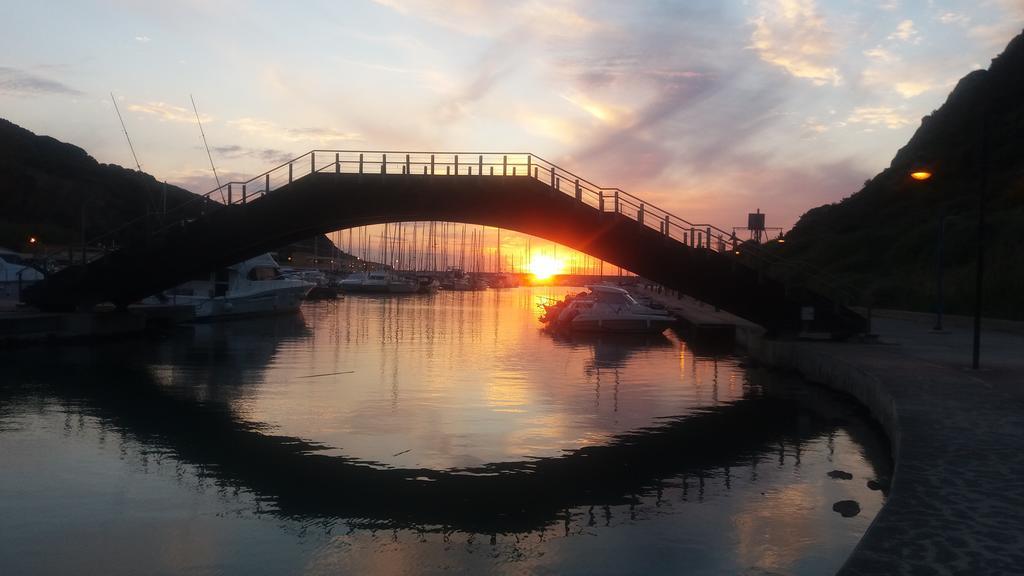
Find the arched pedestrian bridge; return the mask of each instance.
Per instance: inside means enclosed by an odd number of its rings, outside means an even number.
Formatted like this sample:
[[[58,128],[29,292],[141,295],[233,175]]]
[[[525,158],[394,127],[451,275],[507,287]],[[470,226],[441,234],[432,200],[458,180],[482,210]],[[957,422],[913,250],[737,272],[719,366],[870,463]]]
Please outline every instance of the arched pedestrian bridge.
[[[122,307],[220,266],[225,266],[288,243],[335,230],[388,222],[417,221],[452,221],[499,227],[551,240],[629,270],[655,282],[731,312],[776,331],[815,330],[843,334],[863,331],[863,319],[829,297],[830,287],[810,272],[788,265],[757,246],[740,246],[733,235],[713,226],[688,222],[619,189],[599,187],[532,154],[364,152],[315,150],[245,182],[231,182],[164,215],[158,225],[148,218],[133,223],[118,236],[135,238],[120,249],[94,261],[60,271],[25,293],[27,302],[43,310],[68,311],[110,301]],[[807,322],[807,308],[813,308],[813,322]]]

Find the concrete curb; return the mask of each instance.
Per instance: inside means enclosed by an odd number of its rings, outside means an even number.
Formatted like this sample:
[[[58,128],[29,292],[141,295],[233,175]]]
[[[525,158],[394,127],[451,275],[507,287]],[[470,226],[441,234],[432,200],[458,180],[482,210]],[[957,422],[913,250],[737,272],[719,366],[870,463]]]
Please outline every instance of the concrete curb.
[[[1019,574],[1024,568],[1024,449],[1024,411],[1018,401],[971,375],[901,353],[900,346],[764,340],[748,332],[738,331],[738,343],[757,361],[773,367],[795,370],[807,379],[849,394],[867,407],[889,435],[895,465],[888,499],[838,573],[842,576],[880,574]]]

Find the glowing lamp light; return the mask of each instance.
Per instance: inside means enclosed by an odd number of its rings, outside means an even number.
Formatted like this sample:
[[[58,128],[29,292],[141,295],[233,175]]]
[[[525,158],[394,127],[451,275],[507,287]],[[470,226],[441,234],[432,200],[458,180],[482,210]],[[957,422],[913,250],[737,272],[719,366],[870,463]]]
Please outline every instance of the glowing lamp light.
[[[32,244],[36,244],[38,240],[37,239],[35,236],[33,236],[29,238],[29,243]]]
[[[925,170],[917,170],[910,173],[911,178],[918,181],[925,181],[929,179],[933,176],[932,172]]]

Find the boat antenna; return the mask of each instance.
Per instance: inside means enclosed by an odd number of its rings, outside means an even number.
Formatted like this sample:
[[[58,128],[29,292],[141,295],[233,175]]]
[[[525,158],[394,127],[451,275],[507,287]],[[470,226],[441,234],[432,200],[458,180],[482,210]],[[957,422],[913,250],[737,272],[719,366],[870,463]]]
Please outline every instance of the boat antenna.
[[[111,91],[110,95],[124,134],[130,149],[138,171],[142,173],[142,169],[127,131],[118,107],[116,99]]]
[[[222,188],[209,147],[205,135],[193,96],[190,93],[190,98],[204,144],[205,149],[206,149],[213,173],[217,184],[218,190]],[[221,196],[223,201],[223,191],[221,190]]]

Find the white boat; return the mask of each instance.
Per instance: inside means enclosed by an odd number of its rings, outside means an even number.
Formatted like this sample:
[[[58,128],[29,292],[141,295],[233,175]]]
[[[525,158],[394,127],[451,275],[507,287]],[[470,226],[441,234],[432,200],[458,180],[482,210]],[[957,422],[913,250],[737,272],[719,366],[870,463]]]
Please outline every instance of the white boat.
[[[270,254],[265,254],[216,271],[207,278],[189,281],[144,302],[151,303],[155,300],[160,303],[191,304],[195,306],[195,319],[210,320],[228,317],[262,315],[292,312],[298,311],[304,297],[314,287],[312,283],[283,276],[277,263]]]
[[[0,249],[0,298],[20,299],[20,290],[28,285],[43,279],[43,274],[38,270],[28,265],[27,261],[20,254]]]
[[[420,285],[419,280],[396,275],[386,271],[373,271],[353,273],[340,281],[339,286],[342,291],[353,293],[389,293],[400,294],[415,293],[419,291]]]
[[[550,322],[553,327],[559,329],[566,329],[576,332],[650,332],[660,333],[673,324],[675,320],[666,311],[654,309],[639,303],[625,289],[604,285],[587,285],[589,292],[573,298]]]

